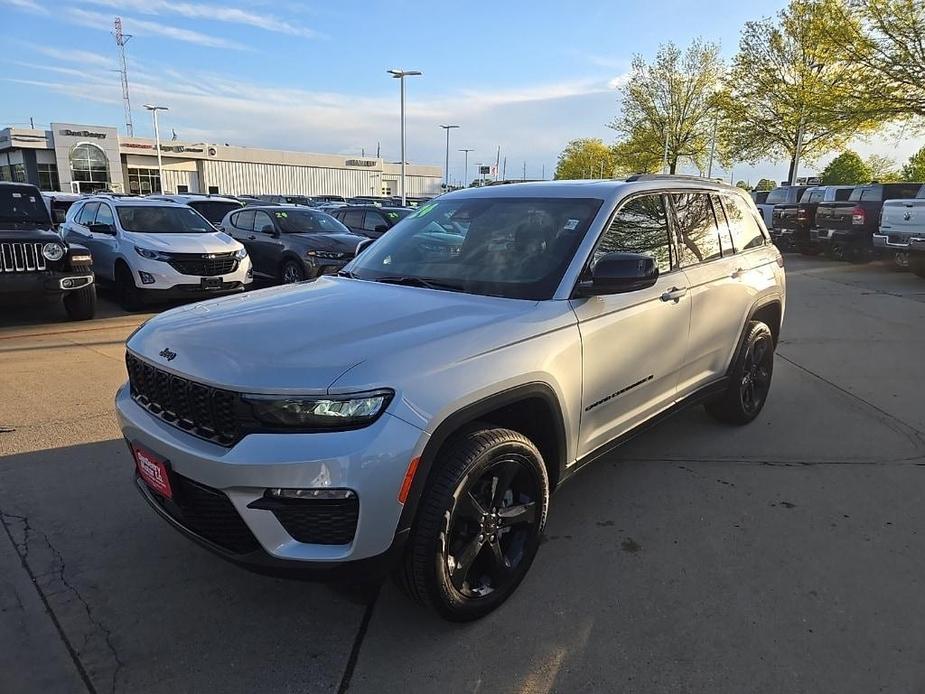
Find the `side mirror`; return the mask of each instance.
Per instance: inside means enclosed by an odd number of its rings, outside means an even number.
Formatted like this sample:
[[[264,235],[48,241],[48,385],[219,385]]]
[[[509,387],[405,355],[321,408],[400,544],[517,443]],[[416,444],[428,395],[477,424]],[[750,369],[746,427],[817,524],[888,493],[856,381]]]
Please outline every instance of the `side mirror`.
[[[374,232],[376,233],[383,234],[388,231],[390,227],[388,225],[384,224],[379,224],[374,227]]]
[[[357,245],[355,252],[355,256],[358,256],[375,241],[373,240],[375,239],[367,238],[360,241]]]
[[[598,260],[591,271],[591,281],[579,284],[578,291],[579,296],[596,296],[632,292],[653,286],[657,282],[659,271],[654,259],[647,255],[634,253],[614,252],[605,255]]]
[[[263,233],[275,236],[277,233],[275,229],[272,225],[265,225],[259,230]]]
[[[96,223],[88,225],[89,230],[93,233],[106,234],[111,235],[115,235],[115,229],[112,225],[108,224],[99,223]]]

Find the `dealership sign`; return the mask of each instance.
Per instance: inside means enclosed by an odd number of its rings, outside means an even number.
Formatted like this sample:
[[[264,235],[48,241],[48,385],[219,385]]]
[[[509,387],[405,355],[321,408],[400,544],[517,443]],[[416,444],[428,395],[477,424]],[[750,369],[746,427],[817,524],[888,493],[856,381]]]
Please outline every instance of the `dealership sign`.
[[[361,167],[372,167],[376,166],[376,160],[349,159],[345,163],[346,166]]]
[[[102,133],[87,131],[76,131],[68,129],[62,129],[58,133],[65,136],[101,139],[106,139],[106,134]]]

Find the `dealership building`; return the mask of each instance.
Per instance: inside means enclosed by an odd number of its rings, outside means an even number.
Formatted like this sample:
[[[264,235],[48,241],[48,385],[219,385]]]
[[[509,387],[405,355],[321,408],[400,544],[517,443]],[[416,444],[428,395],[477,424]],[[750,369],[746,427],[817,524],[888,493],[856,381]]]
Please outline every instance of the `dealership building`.
[[[156,145],[153,139],[120,136],[116,128],[66,123],[52,123],[49,130],[10,127],[0,130],[0,179],[32,183],[43,189],[86,193],[103,189],[118,192],[145,194],[155,192],[175,193],[319,195],[400,195],[400,164],[388,163],[377,157],[360,157],[263,149],[202,142],[193,143],[162,139],[160,146],[164,181],[160,179]],[[406,192],[408,196],[428,196],[440,193],[443,173],[441,167],[407,164],[406,169]]]

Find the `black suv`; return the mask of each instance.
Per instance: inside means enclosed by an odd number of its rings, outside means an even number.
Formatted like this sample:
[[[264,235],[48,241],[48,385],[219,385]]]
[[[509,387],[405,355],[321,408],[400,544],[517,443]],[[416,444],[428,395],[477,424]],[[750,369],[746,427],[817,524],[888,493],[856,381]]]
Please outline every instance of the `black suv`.
[[[227,214],[219,228],[242,243],[250,256],[255,276],[277,280],[282,283],[291,283],[335,273],[355,256],[358,244],[366,238],[352,233],[338,221],[324,212],[300,206],[280,206],[250,207]]]
[[[84,247],[67,243],[54,231],[47,207],[38,188],[27,184],[0,182],[0,304],[19,305],[30,303],[51,303],[62,299],[68,315],[72,320],[85,320],[95,316],[96,297],[90,252]]]
[[[352,232],[374,239],[378,238],[407,216],[414,212],[414,210],[400,207],[382,207],[371,205],[367,206],[351,206],[335,210],[332,214]]]

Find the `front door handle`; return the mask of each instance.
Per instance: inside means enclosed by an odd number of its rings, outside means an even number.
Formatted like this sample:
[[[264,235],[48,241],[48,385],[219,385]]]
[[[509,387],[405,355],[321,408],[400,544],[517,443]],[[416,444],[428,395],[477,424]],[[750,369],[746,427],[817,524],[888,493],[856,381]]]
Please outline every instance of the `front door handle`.
[[[247,237],[249,238],[247,239],[252,240],[256,240],[256,236],[252,235],[251,235]]]
[[[673,287],[672,289],[663,293],[660,298],[663,302],[674,301],[675,303],[679,302],[682,297],[686,295],[687,291],[687,288],[681,288]]]
[[[744,268],[738,268],[730,275],[731,279],[739,279],[743,273],[744,272]]]

